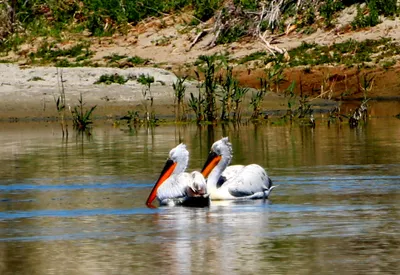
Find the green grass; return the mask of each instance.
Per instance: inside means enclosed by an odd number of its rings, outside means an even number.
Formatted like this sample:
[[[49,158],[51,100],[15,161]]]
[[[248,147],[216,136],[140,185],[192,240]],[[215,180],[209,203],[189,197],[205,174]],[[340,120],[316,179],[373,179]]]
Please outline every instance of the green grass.
[[[85,42],[77,44],[67,48],[59,48],[55,42],[52,43],[44,42],[38,49],[36,52],[32,52],[28,55],[33,65],[34,64],[56,64],[56,66],[67,67],[71,67],[71,60],[69,59],[75,58],[76,62],[81,61],[88,59],[93,56],[93,52],[89,50],[89,44]],[[80,64],[72,63],[78,66]]]
[[[114,54],[116,53],[113,54],[109,56],[105,56],[104,59],[107,60],[108,63],[113,63],[121,60],[127,58],[127,56],[125,55]]]
[[[35,76],[31,78],[27,81],[44,81],[44,79],[40,77]]]
[[[138,57],[140,56],[134,56],[129,58],[128,57],[127,61],[133,63],[135,65],[142,65],[148,62],[149,60],[149,59]]]
[[[99,80],[94,83],[95,84],[104,84],[109,85],[113,83],[121,84],[125,84],[128,80],[127,78],[116,73],[117,74],[105,74],[100,76]]]
[[[272,57],[263,52],[257,52],[249,55],[238,60],[237,63],[242,64],[255,60],[261,60],[263,64],[267,64],[278,59],[282,63],[289,67],[322,65],[339,65],[343,64],[349,66],[371,62],[379,63],[381,60],[385,60],[397,55],[400,55],[400,48],[396,42],[391,40],[391,38],[382,38],[378,40],[367,40],[360,42],[350,39],[342,43],[339,43],[328,46],[319,45],[312,43],[308,43],[304,42],[298,47],[288,51],[290,57],[290,61],[285,61],[282,56]],[[393,61],[385,61],[380,64],[384,67],[389,67],[394,65]]]

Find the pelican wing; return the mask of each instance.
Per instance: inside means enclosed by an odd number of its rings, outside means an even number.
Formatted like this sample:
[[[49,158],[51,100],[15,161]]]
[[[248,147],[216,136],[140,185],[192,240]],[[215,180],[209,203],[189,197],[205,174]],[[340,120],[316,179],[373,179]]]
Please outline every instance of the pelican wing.
[[[184,197],[186,194],[187,183],[191,180],[189,173],[182,173],[175,175],[171,175],[164,183],[164,184],[159,187],[157,194],[158,200],[162,201],[166,199],[177,198]]]
[[[238,176],[245,166],[243,165],[230,165],[232,166],[228,166],[222,173],[217,183],[217,188],[221,187],[225,182],[228,182],[233,180]]]
[[[242,168],[235,178],[231,180],[226,182],[222,187],[227,188],[230,194],[235,197],[240,197],[251,196],[255,194],[262,194],[266,190],[268,190],[269,178],[267,174],[264,169],[260,166],[256,164],[252,164]]]

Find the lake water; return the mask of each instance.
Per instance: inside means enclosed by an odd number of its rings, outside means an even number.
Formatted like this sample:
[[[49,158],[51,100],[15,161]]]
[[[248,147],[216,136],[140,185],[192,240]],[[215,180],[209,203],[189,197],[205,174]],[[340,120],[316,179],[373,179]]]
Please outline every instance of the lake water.
[[[326,122],[318,121],[316,128],[293,126],[254,125],[217,127],[189,125],[177,127],[173,125],[127,132],[107,125],[96,125],[91,136],[76,136],[72,133],[67,141],[62,139],[58,124],[34,123],[6,123],[0,125],[0,274],[262,274],[399,274],[400,263],[400,120],[393,118],[373,118],[365,125],[351,130],[347,124],[328,127]],[[186,143],[191,154],[189,170],[200,169],[207,156],[211,144],[223,136],[229,136],[234,148],[234,164],[258,163],[266,168],[276,187],[268,200],[237,203],[213,202],[210,207],[201,209],[180,207],[149,209],[144,203],[167,158],[169,150],[181,142]]]

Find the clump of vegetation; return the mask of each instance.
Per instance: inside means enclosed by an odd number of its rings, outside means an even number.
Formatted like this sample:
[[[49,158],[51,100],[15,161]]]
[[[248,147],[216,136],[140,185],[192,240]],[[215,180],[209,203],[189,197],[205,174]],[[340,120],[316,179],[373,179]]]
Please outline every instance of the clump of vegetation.
[[[59,62],[66,59],[61,59],[61,57],[66,57],[70,59],[75,58],[76,63],[77,62],[85,60],[89,58],[93,55],[93,52],[89,50],[90,44],[88,43],[80,43],[68,48],[59,48],[54,41],[53,43],[44,42],[37,50],[36,52],[32,52],[28,55],[30,59],[32,64],[41,64],[41,65]],[[58,64],[62,66],[62,63],[58,63]],[[62,67],[67,67],[66,65]]]
[[[216,121],[217,116],[216,111],[216,101],[217,81],[218,81],[216,73],[218,72],[221,67],[223,59],[222,55],[212,55],[208,56],[204,55],[200,55],[198,59],[198,69],[204,76],[204,80],[201,85],[204,90],[199,92],[199,97],[202,92],[204,100],[203,102],[204,106],[203,105],[204,119],[210,122]],[[200,79],[199,72],[196,71],[197,78]]]
[[[235,82],[238,82],[234,79],[233,74],[233,69],[230,65],[226,65],[225,70],[225,75],[223,78],[221,74],[221,76],[219,80],[219,84],[221,85],[220,97],[221,109],[221,114],[220,119],[223,121],[229,121],[231,111],[232,103],[232,98],[235,86]]]
[[[138,56],[132,56],[134,57],[130,57],[126,60],[129,62],[130,62],[135,65],[143,65],[149,62],[150,60],[146,58],[142,58]]]
[[[355,29],[361,28],[370,27],[374,26],[380,23],[379,16],[376,4],[376,1],[372,0],[370,0],[367,6],[362,9],[361,8],[359,4],[357,7],[357,14],[355,18],[351,24],[352,28]]]
[[[234,81],[234,85],[232,97],[232,102],[234,103],[233,112],[233,121],[235,121],[237,122],[241,120],[241,104],[245,96],[249,90],[249,88],[243,87],[240,86],[238,82],[239,81]]]
[[[36,76],[35,76],[31,78],[27,81],[44,81],[44,79],[40,77]]]
[[[121,84],[121,85],[126,83],[128,80],[129,79],[124,77],[124,76],[117,74],[119,73],[116,73],[112,74],[104,74],[100,76],[99,80],[93,83],[95,84],[104,84],[109,85],[113,83]]]
[[[73,107],[75,108],[71,111],[72,116],[73,124],[74,129],[81,131],[84,131],[88,129],[93,122],[92,119],[92,114],[95,109],[98,105],[95,105],[90,108],[86,110],[83,108],[85,104],[83,100],[82,93],[80,93],[80,98],[78,99],[79,105]]]
[[[328,29],[329,28],[333,27],[333,18],[335,13],[343,9],[344,9],[344,5],[342,2],[342,1],[331,0],[327,0],[322,3],[319,10],[321,15],[325,20],[324,19],[325,25]]]
[[[308,66],[332,64],[333,65],[343,64],[349,66],[370,62],[380,63],[378,62],[385,58],[390,58],[400,54],[400,48],[397,42],[394,41],[390,38],[382,38],[378,40],[366,40],[361,42],[351,39],[341,43],[338,43],[326,46],[303,42],[300,46],[289,51],[290,59],[286,60],[282,54],[275,57],[267,56],[260,52],[253,53],[239,60],[238,63],[241,64],[260,58],[264,58],[262,60],[263,64],[278,61],[284,65],[289,67],[302,66]]]
[[[254,93],[253,94],[250,103],[250,105],[252,109],[252,113],[251,118],[253,119],[257,119],[260,117],[261,111],[261,104],[263,100],[265,95],[270,91],[270,84],[266,79],[260,78],[260,88]]]
[[[126,58],[128,57],[126,55],[112,54],[113,55],[105,56],[104,59],[108,62],[106,63],[111,64],[116,63],[116,62]]]

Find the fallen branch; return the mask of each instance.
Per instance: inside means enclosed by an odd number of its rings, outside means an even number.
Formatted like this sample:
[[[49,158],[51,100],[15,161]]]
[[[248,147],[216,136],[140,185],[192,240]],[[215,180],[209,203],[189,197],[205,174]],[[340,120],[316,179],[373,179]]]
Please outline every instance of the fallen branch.
[[[272,38],[271,41],[267,41],[265,37],[267,33],[267,31],[265,31],[262,35],[261,30],[261,24],[263,21],[267,13],[266,9],[264,4],[262,4],[262,10],[260,14],[260,18],[256,28],[256,32],[258,36],[263,43],[267,50],[275,57],[275,52],[282,54],[286,53],[287,51],[276,46],[272,46],[271,44],[275,39],[275,37]]]
[[[215,34],[214,38],[211,41],[208,45],[209,48],[211,48],[215,46],[216,44],[216,42],[221,32],[221,30],[223,27],[223,25],[221,19],[222,11],[220,11],[216,19],[213,29],[213,31]]]
[[[193,41],[190,45],[188,50],[192,50],[191,49],[202,37],[208,33],[211,29],[204,29],[200,31],[197,35]]]

